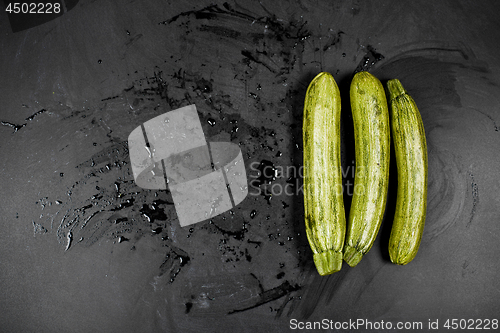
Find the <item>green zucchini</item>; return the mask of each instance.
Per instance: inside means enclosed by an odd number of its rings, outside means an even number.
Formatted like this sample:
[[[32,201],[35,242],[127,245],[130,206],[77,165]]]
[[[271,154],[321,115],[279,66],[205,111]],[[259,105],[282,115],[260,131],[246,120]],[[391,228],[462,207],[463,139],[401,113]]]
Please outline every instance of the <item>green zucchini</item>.
[[[350,100],[354,127],[356,168],[354,183],[354,189],[347,227],[344,251],[344,260],[352,267],[356,266],[365,254],[371,249],[380,228],[386,207],[389,176],[390,144],[390,131],[389,114],[384,87],[376,77],[367,72],[359,72],[354,75],[350,89]]]
[[[425,222],[427,202],[427,148],[424,128],[420,113],[412,97],[408,95],[399,80],[395,79],[387,81],[391,112],[392,134],[394,145],[398,175],[398,182],[395,214],[389,241],[389,252],[391,261],[396,264],[404,265],[413,260],[419,249]]]
[[[319,274],[323,276],[339,271],[342,265],[342,252],[345,236],[346,223],[342,190],[342,178],[340,158],[340,126],[341,104],[339,89],[332,75],[326,72],[320,72],[311,82],[306,93],[304,107],[303,124],[304,164],[304,187],[305,227],[308,240],[313,253],[314,263]]]

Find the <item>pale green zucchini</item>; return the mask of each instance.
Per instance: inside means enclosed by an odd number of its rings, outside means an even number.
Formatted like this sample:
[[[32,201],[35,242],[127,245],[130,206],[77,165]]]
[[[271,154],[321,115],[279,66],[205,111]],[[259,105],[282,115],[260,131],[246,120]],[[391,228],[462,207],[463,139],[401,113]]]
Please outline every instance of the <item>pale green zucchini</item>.
[[[339,271],[342,265],[342,252],[344,241],[346,224],[342,188],[342,181],[340,153],[340,126],[341,104],[339,89],[332,75],[323,71],[314,78],[307,89],[304,106],[303,127],[304,161],[304,185],[305,225],[307,237],[312,251],[315,265],[320,275],[327,275]]]
[[[398,79],[388,81],[387,86],[389,94],[391,113],[392,132],[398,173],[398,188],[395,214],[389,242],[389,252],[391,261],[396,264],[404,265],[413,260],[419,249],[425,223],[427,199],[427,148],[424,128],[420,113],[412,97],[408,95]]]
[[[347,227],[347,231],[344,250],[344,260],[352,267],[356,266],[362,258],[371,248],[379,231],[384,214],[387,200],[389,173],[390,147],[390,132],[389,115],[386,96],[383,86],[377,78],[368,72],[357,72],[353,78],[350,89],[350,100],[354,127],[356,168],[352,201]]]

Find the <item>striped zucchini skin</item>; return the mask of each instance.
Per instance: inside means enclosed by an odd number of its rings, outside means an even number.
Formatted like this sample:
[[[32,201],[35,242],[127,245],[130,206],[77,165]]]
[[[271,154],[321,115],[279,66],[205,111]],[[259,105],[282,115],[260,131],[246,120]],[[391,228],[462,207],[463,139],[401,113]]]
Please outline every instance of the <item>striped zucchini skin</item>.
[[[342,265],[342,251],[344,242],[346,225],[342,189],[342,181],[340,151],[340,126],[341,104],[339,89],[332,75],[326,72],[320,72],[311,82],[307,90],[304,105],[303,127],[304,161],[304,198],[306,234],[313,253],[314,262],[319,274],[323,276],[339,271]]]
[[[408,95],[399,80],[395,79],[387,82],[390,102],[392,130],[398,174],[398,184],[395,215],[389,241],[389,252],[391,261],[396,264],[404,265],[413,260],[419,249],[425,222],[427,202],[427,147],[424,128],[420,113],[412,97]]]
[[[354,189],[348,223],[344,252],[344,260],[352,267],[356,266],[362,258],[371,248],[380,228],[385,210],[387,198],[389,175],[390,147],[390,131],[389,114],[384,87],[376,77],[367,72],[359,72],[354,75],[350,89],[350,99],[353,119],[355,142],[356,171],[354,182]]]

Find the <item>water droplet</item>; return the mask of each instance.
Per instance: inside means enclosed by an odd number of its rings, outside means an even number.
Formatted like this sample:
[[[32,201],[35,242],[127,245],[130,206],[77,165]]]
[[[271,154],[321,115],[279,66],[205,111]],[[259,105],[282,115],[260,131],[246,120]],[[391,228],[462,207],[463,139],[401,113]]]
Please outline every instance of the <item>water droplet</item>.
[[[256,215],[257,214],[256,210],[252,210],[250,214],[250,217],[253,219]]]
[[[217,123],[216,122],[213,118],[209,118],[207,121],[209,125],[213,126]]]
[[[148,152],[149,156],[149,158],[152,158],[152,153],[149,147],[147,146],[145,146],[145,148]]]

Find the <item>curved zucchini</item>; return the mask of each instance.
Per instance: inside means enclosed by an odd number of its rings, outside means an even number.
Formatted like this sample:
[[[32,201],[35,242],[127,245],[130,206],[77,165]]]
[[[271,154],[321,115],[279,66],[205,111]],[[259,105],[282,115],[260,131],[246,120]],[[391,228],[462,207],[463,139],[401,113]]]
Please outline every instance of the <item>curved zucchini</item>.
[[[380,81],[374,76],[367,72],[357,72],[353,78],[350,89],[350,99],[354,126],[355,144],[356,170],[354,182],[354,190],[347,228],[346,241],[344,249],[344,260],[352,267],[356,266],[365,254],[370,250],[379,231],[385,210],[387,199],[389,172],[390,148],[390,128],[387,101],[384,89]]]
[[[398,79],[388,81],[387,86],[389,94],[391,113],[392,130],[398,174],[398,184],[395,215],[389,241],[389,252],[391,261],[396,264],[404,265],[410,262],[417,254],[424,228],[426,214],[427,196],[427,148],[423,123],[418,109],[412,97],[408,95]]]
[[[304,190],[305,224],[307,237],[312,251],[315,265],[320,275],[327,275],[339,271],[342,265],[342,251],[345,235],[345,215],[342,191],[342,181],[340,157],[340,117],[341,105],[339,89],[332,75],[323,71],[312,80],[307,90],[304,104],[303,133],[304,155]]]

